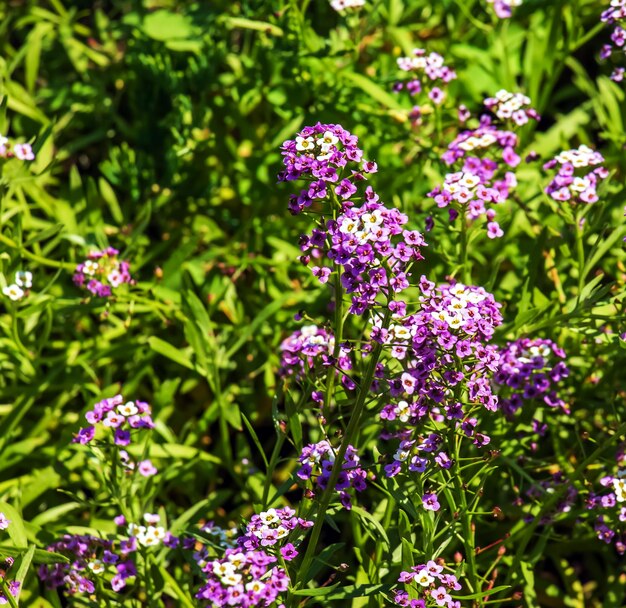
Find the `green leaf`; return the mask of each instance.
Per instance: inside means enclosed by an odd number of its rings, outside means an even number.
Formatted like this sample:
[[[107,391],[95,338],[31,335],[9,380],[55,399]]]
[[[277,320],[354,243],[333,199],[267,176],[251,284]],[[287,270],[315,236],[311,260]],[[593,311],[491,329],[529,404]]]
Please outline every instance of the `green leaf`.
[[[196,368],[190,359],[183,352],[164,340],[155,336],[151,336],[148,340],[149,347],[156,352],[182,366],[195,371]]]
[[[3,513],[10,522],[10,523],[6,531],[14,543],[18,547],[24,547],[28,546],[28,540],[23,520],[21,514],[11,505],[4,501],[0,501],[0,513]]]
[[[225,20],[226,26],[235,29],[249,29],[266,33],[266,34],[276,36],[283,36],[284,32],[281,28],[272,24],[266,22],[237,17],[227,17]]]
[[[69,563],[69,559],[61,554],[41,549],[35,549],[33,555],[32,561],[38,564]],[[5,557],[14,557],[19,553],[24,553],[28,551],[33,547],[28,548],[5,545],[0,545],[0,556]]]
[[[144,18],[142,28],[145,34],[151,38],[158,41],[167,41],[175,39],[186,39],[193,35],[194,31],[193,24],[188,16],[162,9],[149,14]]]
[[[404,109],[396,97],[365,76],[357,73],[346,71],[341,71],[340,76],[355,85],[362,90],[373,99],[389,109],[398,110]]]

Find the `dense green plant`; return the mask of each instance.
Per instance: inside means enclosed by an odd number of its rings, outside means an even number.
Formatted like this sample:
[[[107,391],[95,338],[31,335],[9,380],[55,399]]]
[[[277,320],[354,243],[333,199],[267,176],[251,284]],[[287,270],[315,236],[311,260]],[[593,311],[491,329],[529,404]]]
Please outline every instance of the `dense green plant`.
[[[602,525],[620,526],[605,495],[610,489],[621,503],[625,343],[625,108],[623,84],[610,79],[611,68],[597,59],[612,30],[599,17],[610,4],[587,0],[523,1],[510,18],[500,19],[486,0],[381,0],[338,12],[326,1],[225,2],[121,0],[104,3],[25,0],[0,5],[0,151],[0,219],[0,557],[16,559],[0,566],[0,599],[23,606],[206,606],[195,594],[207,581],[201,565],[218,559],[256,514],[293,505],[302,521],[288,538],[300,555],[274,553],[290,585],[282,601],[288,606],[390,606],[402,570],[440,558],[463,587],[451,594],[464,605],[623,606],[623,560]],[[565,353],[569,376],[558,381],[558,408],[532,401],[510,416],[472,407],[491,443],[479,449],[451,431],[442,439],[453,464],[430,475],[385,475],[397,447],[380,439],[382,407],[401,398],[388,395],[375,364],[384,362],[392,380],[404,364],[390,355],[393,344],[372,340],[370,313],[351,315],[342,262],[328,261],[329,283],[320,283],[305,266],[325,266],[297,237],[346,212],[342,199],[362,206],[364,186],[371,184],[386,205],[409,216],[404,229],[421,232],[427,244],[411,265],[410,285],[402,295],[379,295],[372,314],[384,331],[394,323],[388,305],[400,299],[417,315],[421,274],[440,286],[455,281],[483,287],[503,306],[485,343],[503,351],[519,340],[544,340]],[[517,134],[516,185],[494,209],[504,236],[490,239],[483,220],[450,219],[432,193],[453,170],[441,159],[461,130],[477,128],[484,101],[502,89],[526,94],[542,119],[501,126]],[[301,188],[279,183],[283,143],[317,122],[345,127],[378,168],[350,199],[330,192],[312,205],[310,218],[288,213],[289,198]],[[107,539],[85,549],[91,561],[129,537],[127,524],[146,525],[129,585],[111,590],[112,565],[94,565],[96,588],[68,596],[66,584],[50,590],[36,574],[63,570],[71,550],[57,543],[65,535]],[[600,151],[608,174],[598,180],[597,203],[560,201],[545,192],[561,165],[543,168],[551,158],[582,145]],[[88,411],[116,395],[150,406],[150,432],[135,431],[128,447],[99,430],[95,442],[74,443]],[[341,471],[332,465],[326,491],[301,473],[301,450],[327,440],[342,458],[356,448],[368,490],[351,494],[351,511],[332,489]],[[423,91],[412,98],[397,60],[417,47],[440,54],[457,75],[447,83],[442,104]],[[77,266],[108,247],[117,250],[99,264],[130,263],[129,280],[114,281],[111,297],[98,297],[89,288],[89,265],[82,286],[73,281]],[[300,355],[307,372],[295,383],[285,364],[285,342],[315,324],[325,351]],[[465,403],[468,389],[461,385],[446,396]],[[456,116],[460,104],[474,116],[462,125]],[[445,434],[436,419],[420,430]],[[512,387],[495,390],[502,401],[516,393]]]

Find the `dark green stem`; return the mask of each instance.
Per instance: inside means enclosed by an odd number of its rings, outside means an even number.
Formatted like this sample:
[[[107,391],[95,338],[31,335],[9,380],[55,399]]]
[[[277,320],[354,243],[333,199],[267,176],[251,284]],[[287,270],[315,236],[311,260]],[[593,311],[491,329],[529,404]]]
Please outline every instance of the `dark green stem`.
[[[309,580],[309,573],[321,532],[325,516],[330,504],[342,467],[347,448],[354,440],[358,433],[360,421],[365,408],[366,401],[373,381],[377,365],[383,348],[383,344],[377,344],[372,353],[366,369],[344,437],[336,454],[334,463],[329,480],[320,500],[319,507],[306,551],[298,571],[302,573],[293,589],[301,589]],[[387,329],[390,319],[390,312],[387,308],[382,326]],[[291,600],[290,606],[295,606],[298,596],[293,596]]]

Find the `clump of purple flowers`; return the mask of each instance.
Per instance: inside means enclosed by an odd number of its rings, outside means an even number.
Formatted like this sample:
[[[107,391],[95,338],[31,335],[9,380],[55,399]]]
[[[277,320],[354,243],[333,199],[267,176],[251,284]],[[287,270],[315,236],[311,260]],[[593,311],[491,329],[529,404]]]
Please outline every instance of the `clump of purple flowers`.
[[[462,131],[449,145],[441,159],[449,166],[456,166],[458,171],[446,176],[444,184],[435,189],[427,195],[436,201],[439,207],[451,206],[450,212],[450,221],[454,221],[462,211],[472,221],[483,215],[488,219],[487,229],[489,238],[501,237],[503,233],[495,219],[496,211],[489,204],[496,205],[508,199],[511,191],[518,183],[514,173],[508,169],[514,168],[522,161],[515,149],[518,144],[518,137],[514,132],[498,129],[488,115],[483,115],[477,128]]]
[[[511,18],[513,11],[513,9],[522,5],[523,0],[487,0],[488,3],[494,5],[494,10],[498,18],[502,19]]]
[[[614,474],[605,476],[600,479],[600,484],[604,490],[590,493],[586,500],[587,509],[593,511],[597,516],[594,528],[599,539],[608,544],[613,543],[617,552],[622,556],[626,551],[626,457],[622,448],[617,453],[617,470]]]
[[[16,158],[23,161],[31,161],[35,159],[35,155],[30,144],[26,143],[17,143],[11,144],[8,138],[0,134],[0,158]]]
[[[518,126],[522,126],[531,120],[540,120],[539,114],[530,106],[531,102],[530,98],[520,93],[511,93],[505,90],[499,90],[494,97],[485,99],[484,104],[486,108],[502,121],[510,120]]]
[[[89,535],[65,535],[62,539],[49,546],[47,550],[64,555],[70,559],[69,563],[44,564],[40,567],[38,573],[39,577],[49,589],[63,587],[71,594],[81,593],[92,594],[96,591],[95,579],[99,578],[106,581],[110,588],[117,592],[121,591],[127,584],[128,579],[137,575],[135,564],[126,558],[134,549],[122,545],[115,550],[113,541]]]
[[[86,289],[95,296],[105,298],[111,296],[114,289],[123,284],[133,284],[133,280],[130,274],[129,262],[118,259],[119,250],[110,247],[102,251],[90,252],[87,260],[77,266],[73,278],[74,283],[78,286]]]
[[[451,592],[458,591],[462,588],[456,576],[452,574],[444,573],[445,563],[441,560],[429,560],[426,564],[422,564],[412,567],[410,571],[401,572],[398,582],[412,586],[412,592],[411,597],[406,590],[395,590],[394,603],[399,606],[413,608],[425,608],[435,606],[450,608],[461,608],[461,602],[452,599]]]
[[[306,127],[292,140],[285,141],[282,147],[283,163],[286,169],[278,175],[279,181],[293,181],[303,179],[310,182],[308,187],[302,190],[299,195],[291,195],[289,209],[293,214],[299,214],[315,202],[330,198],[332,193],[344,202],[357,192],[356,182],[366,179],[366,174],[377,172],[376,163],[363,160],[363,152],[358,146],[358,138],[346,130],[341,125],[316,123],[316,125]]]
[[[492,381],[498,362],[498,349],[490,343],[496,327],[502,322],[499,303],[483,288],[454,283],[437,286],[422,276],[421,285],[420,310],[412,315],[397,316],[386,332],[375,320],[371,338],[389,346],[392,359],[385,374],[391,399],[382,409],[380,418],[388,424],[400,422],[401,428],[398,432],[383,432],[382,439],[399,439],[400,443],[391,463],[385,466],[385,475],[392,477],[403,471],[411,473],[424,473],[433,463],[443,469],[451,468],[452,462],[448,454],[441,449],[442,437],[436,432],[428,432],[429,424],[447,421],[480,448],[491,441],[487,435],[477,432],[478,419],[471,413],[474,408],[483,407],[491,411],[498,410],[498,396],[493,392]],[[455,393],[461,385],[466,390],[468,403],[462,404]]]
[[[378,197],[369,187],[366,193],[367,202],[359,208],[348,208],[334,220],[327,221],[325,230],[315,229],[311,237],[302,236],[301,249],[306,252],[315,247],[325,248],[327,257],[341,268],[340,280],[345,292],[352,295],[351,313],[359,315],[374,305],[379,294],[388,300],[393,300],[395,294],[407,288],[410,266],[423,258],[419,249],[426,244],[420,232],[403,229],[409,218],[396,209],[389,209],[377,201]],[[330,267],[313,267],[312,271],[323,284],[331,273]],[[309,262],[309,256],[304,256],[303,261]]]
[[[97,428],[108,429],[113,432],[113,442],[115,446],[128,446],[131,442],[132,436],[141,430],[154,428],[150,404],[142,401],[125,401],[124,397],[119,394],[111,398],[107,398],[97,403],[84,415],[90,426],[85,427],[80,429],[73,439],[73,443],[77,443],[85,445],[90,444],[95,438]],[[137,470],[143,477],[149,477],[156,474],[157,470],[149,459],[135,463],[126,450],[119,450],[119,457],[123,467],[130,471]]]
[[[351,356],[353,350],[346,344],[341,344],[339,350],[337,358],[334,358],[335,340],[333,335],[323,328],[313,325],[307,325],[294,332],[280,344],[281,360],[280,375],[285,378],[292,378],[299,382],[304,381],[311,373],[314,377],[316,372],[333,365],[336,369],[342,384],[347,390],[353,390],[355,386],[354,382],[347,373],[354,367]],[[322,399],[317,391],[313,391],[313,399],[319,403]]]
[[[397,82],[394,86],[394,91],[398,92],[405,89],[412,97],[424,92],[428,92],[429,99],[436,105],[440,105],[446,98],[445,86],[457,77],[456,72],[445,64],[442,56],[435,52],[427,53],[425,49],[414,48],[411,56],[401,57],[397,59],[399,69],[410,74],[410,80],[403,82]],[[421,111],[419,107],[414,107],[412,113],[412,118],[417,118],[421,116]]]
[[[573,203],[583,202],[589,204],[595,203],[598,199],[597,190],[600,181],[608,176],[608,171],[601,165],[604,161],[603,155],[582,144],[578,149],[574,149],[562,152],[544,165],[544,169],[548,170],[558,167],[558,172],[544,191],[555,201],[569,201]]]
[[[299,458],[301,466],[297,473],[299,478],[305,480],[311,479],[318,488],[325,490],[330,478],[335,459],[335,451],[328,441],[324,440],[315,444],[310,444],[304,447]],[[339,492],[340,501],[346,509],[350,509],[352,505],[351,495],[347,492],[351,488],[359,492],[367,488],[367,473],[360,465],[360,459],[356,449],[350,444],[347,448],[342,466],[335,489]]]
[[[266,511],[253,515],[246,527],[246,534],[238,539],[239,544],[249,550],[270,547],[281,543],[293,532],[298,529],[305,529],[313,526],[313,522],[296,516],[296,511],[289,507],[276,509],[271,508]],[[280,550],[287,562],[297,556],[297,552],[291,543],[288,543]]]
[[[283,161],[286,169],[278,177],[284,182],[303,178],[311,182],[309,188],[301,191],[300,195],[292,198],[290,208],[295,214],[303,211],[316,200],[330,200],[334,219],[322,220],[309,236],[302,235],[300,245],[304,255],[299,259],[306,264],[325,255],[333,263],[333,268],[320,264],[312,267],[312,271],[322,284],[327,282],[335,269],[345,291],[352,296],[351,314],[360,314],[374,305],[379,295],[391,301],[396,293],[408,287],[408,272],[412,263],[422,259],[419,248],[426,243],[419,232],[405,229],[408,218],[398,210],[385,207],[371,187],[365,188],[363,205],[355,207],[355,199],[360,199],[356,183],[365,179],[364,173],[374,173],[377,169],[375,164],[363,161],[363,151],[357,146],[358,139],[340,126],[319,123],[313,127],[305,127],[294,140],[286,141],[283,146]],[[350,166],[350,174],[345,172]]]
[[[611,0],[610,7],[605,10],[601,16],[601,21],[614,27],[611,33],[611,43],[604,46],[601,52],[601,58],[606,59],[615,52],[619,52],[623,55],[626,50],[626,0]],[[614,81],[619,82],[624,80],[626,69],[621,66],[615,68],[611,76]]]
[[[463,213],[468,219],[475,220],[482,216],[487,217],[487,233],[489,238],[497,238],[502,236],[503,232],[498,223],[494,220],[496,213],[493,208],[488,208],[488,204],[498,204],[501,200],[500,193],[498,189],[489,186],[489,181],[483,181],[481,176],[468,171],[446,174],[443,185],[436,188],[428,194],[440,208],[450,207],[451,219],[455,218],[459,213]]]
[[[540,399],[550,407],[560,407],[568,412],[565,402],[558,396],[554,386],[568,376],[570,371],[564,361],[566,356],[564,351],[550,340],[522,338],[509,343],[500,350],[498,368],[495,378],[495,382],[502,387],[510,389],[510,394],[503,395],[504,391],[500,391],[500,405],[506,415],[511,416],[522,407],[524,401],[536,399]]]
[[[518,136],[513,132],[498,129],[489,116],[483,115],[477,128],[463,131],[448,145],[448,149],[442,156],[443,161],[450,166],[459,161],[464,160],[463,171],[470,171],[474,169],[480,169],[485,172],[485,179],[491,179],[495,173],[498,165],[493,160],[484,166],[480,163],[481,157],[494,156],[499,156],[504,163],[512,168],[517,166],[520,162],[520,157],[516,154],[515,149],[518,144]]]
[[[90,426],[80,429],[73,441],[75,443],[88,444],[94,439],[97,425],[111,429],[114,433],[114,443],[119,446],[128,446],[131,442],[131,432],[140,429],[153,429],[154,425],[151,414],[151,408],[148,403],[141,401],[125,401],[123,395],[119,394],[111,398],[107,398],[97,403],[84,415]]]
[[[270,607],[280,600],[280,595],[288,589],[289,577],[283,568],[275,565],[277,558],[261,550],[243,550],[239,548],[231,548],[225,550],[224,557],[205,562],[202,569],[206,577],[206,582],[195,595],[196,599],[205,600],[213,607],[225,606],[243,608],[253,608],[260,606]]]

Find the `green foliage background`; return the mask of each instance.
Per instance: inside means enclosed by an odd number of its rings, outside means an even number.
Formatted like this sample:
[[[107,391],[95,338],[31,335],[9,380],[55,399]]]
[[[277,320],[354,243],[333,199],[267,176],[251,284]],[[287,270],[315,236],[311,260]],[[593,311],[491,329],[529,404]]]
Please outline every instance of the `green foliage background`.
[[[281,143],[306,124],[335,121],[358,135],[367,155],[380,164],[374,187],[386,201],[409,213],[419,230],[431,204],[424,196],[442,177],[437,155],[408,125],[406,100],[392,94],[397,57],[418,46],[441,52],[460,75],[450,91],[472,110],[497,89],[525,90],[544,119],[523,131],[523,145],[546,158],[582,142],[601,148],[613,175],[601,202],[590,212],[583,298],[578,295],[573,233],[540,194],[547,181],[538,163],[519,172],[524,194],[511,208],[506,240],[472,247],[473,281],[490,289],[505,306],[504,338],[526,334],[548,336],[567,347],[574,374],[571,417],[555,413],[553,443],[544,453],[563,470],[573,470],[600,438],[620,423],[623,400],[623,289],[626,277],[623,235],[626,106],[623,89],[608,79],[608,68],[597,65],[597,52],[608,35],[599,25],[598,0],[527,0],[511,21],[499,23],[481,0],[380,0],[359,15],[340,16],[324,1],[218,2],[149,0],[76,1],[12,0],[0,4],[0,97],[4,98],[0,132],[34,142],[38,160],[30,165],[8,161],[0,182],[0,282],[9,283],[16,269],[30,269],[34,275],[33,293],[19,306],[5,298],[0,305],[0,498],[24,517],[24,539],[41,547],[68,529],[111,529],[89,501],[102,495],[100,484],[85,468],[86,457],[70,444],[85,410],[99,398],[119,392],[151,402],[157,418],[157,439],[151,449],[163,472],[159,496],[178,516],[223,518],[235,522],[260,501],[267,474],[259,451],[271,452],[277,418],[272,415],[281,340],[297,326],[292,315],[304,309],[315,318],[326,316],[327,291],[294,261],[305,222],[285,211],[290,188],[276,183]],[[552,530],[526,558],[524,588],[530,605],[569,606],[624,605],[616,558],[604,545],[573,539],[572,530]],[[86,301],[71,280],[72,270],[92,247],[120,248],[139,283],[109,303]],[[440,281],[456,267],[454,238],[440,226],[430,235],[426,273]],[[34,577],[27,580],[25,606],[48,606],[40,594]],[[289,481],[294,464],[286,460],[270,479],[276,488]],[[352,606],[379,605],[375,600],[354,599]],[[611,603],[585,603],[605,596]],[[345,542],[357,533],[345,528]]]

